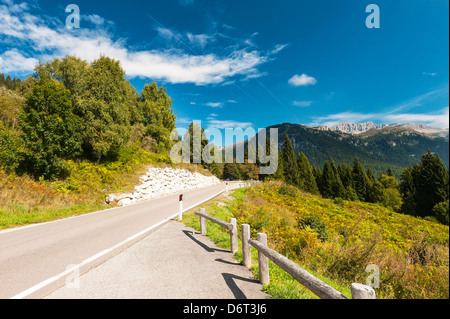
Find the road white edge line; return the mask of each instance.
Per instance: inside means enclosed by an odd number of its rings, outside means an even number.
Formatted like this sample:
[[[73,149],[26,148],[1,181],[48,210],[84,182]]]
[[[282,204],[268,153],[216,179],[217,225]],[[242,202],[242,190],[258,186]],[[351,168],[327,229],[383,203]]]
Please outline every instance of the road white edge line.
[[[37,291],[50,284],[58,280],[71,273],[75,269],[80,268],[85,265],[118,248],[123,245],[124,245],[138,237],[168,221],[178,216],[178,212],[174,214],[151,226],[136,234],[129,237],[123,241],[117,244],[110,248],[104,250],[86,259],[77,265],[73,266],[57,275],[45,280],[38,284],[10,298],[11,299],[22,299]],[[212,196],[193,205],[187,208],[182,210],[183,213],[219,195],[226,191],[221,189],[221,191]]]

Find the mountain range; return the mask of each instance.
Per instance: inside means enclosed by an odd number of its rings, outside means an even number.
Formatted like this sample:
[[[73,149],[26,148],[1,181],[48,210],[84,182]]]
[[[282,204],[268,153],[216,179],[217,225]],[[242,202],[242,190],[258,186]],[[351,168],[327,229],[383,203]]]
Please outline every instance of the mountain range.
[[[360,134],[372,129],[382,129],[386,127],[393,127],[408,128],[420,133],[423,133],[446,138],[449,138],[449,128],[444,129],[436,128],[424,124],[404,123],[382,124],[375,124],[372,122],[367,122],[363,123],[345,123],[337,124],[331,127],[325,126],[318,126],[314,128],[328,131],[334,131],[351,134]]]
[[[282,148],[286,133],[290,139],[296,154],[303,152],[312,164],[318,167],[322,167],[324,163],[332,158],[337,164],[343,162],[351,165],[356,155],[365,166],[370,166],[375,175],[385,171],[390,167],[398,175],[408,166],[419,162],[423,154],[430,150],[438,154],[448,169],[449,165],[449,149],[448,130],[446,135],[441,133],[446,130],[435,129],[422,124],[404,124],[376,125],[370,122],[361,124],[342,124],[327,129],[323,127],[312,127],[299,124],[286,123],[270,126],[265,129],[268,134],[271,128],[278,128],[278,147]],[[243,142],[246,148],[249,141],[253,142],[257,135]],[[236,144],[228,146],[235,148]]]

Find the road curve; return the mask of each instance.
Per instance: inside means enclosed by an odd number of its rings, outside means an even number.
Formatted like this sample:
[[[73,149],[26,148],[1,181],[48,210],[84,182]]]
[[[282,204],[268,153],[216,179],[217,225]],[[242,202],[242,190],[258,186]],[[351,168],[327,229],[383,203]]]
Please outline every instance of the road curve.
[[[160,198],[141,202],[129,206],[119,207],[51,222],[22,227],[15,229],[0,231],[0,298],[40,298],[64,284],[66,275],[70,265],[77,265],[80,274],[103,262],[145,236],[155,227],[174,217],[179,211],[178,193]],[[222,183],[209,187],[183,192],[184,196],[183,206],[184,210],[197,205],[225,190],[226,186]]]

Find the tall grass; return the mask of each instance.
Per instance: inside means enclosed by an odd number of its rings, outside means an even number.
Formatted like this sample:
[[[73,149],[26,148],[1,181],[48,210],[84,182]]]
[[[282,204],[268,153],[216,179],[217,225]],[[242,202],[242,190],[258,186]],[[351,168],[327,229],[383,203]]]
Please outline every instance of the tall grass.
[[[295,280],[295,279],[269,260],[270,283],[262,288],[274,299],[318,299],[318,297]],[[236,217],[234,212],[240,208],[246,196],[247,188],[239,189],[233,191],[230,197],[221,196],[202,205],[208,214],[217,218],[227,221],[232,217]],[[207,220],[207,236],[219,247],[226,249],[230,249],[230,241],[229,232],[220,226]],[[351,294],[349,288],[340,284],[340,283],[315,272],[310,269],[305,269],[317,276],[331,286],[340,291],[349,298]],[[197,230],[201,230],[198,216],[194,214],[195,208],[183,214],[183,223]],[[251,246],[252,262],[251,270],[256,280],[259,279],[258,259],[258,251]],[[243,264],[242,249],[242,241],[238,240],[239,250],[235,255],[236,260]],[[257,236],[253,231],[253,236]],[[237,228],[240,228],[240,222]],[[239,238],[242,235],[238,233]]]
[[[434,222],[397,213],[377,205],[359,202],[327,200],[322,197],[301,192],[297,188],[285,185],[279,181],[259,184],[248,189],[242,203],[232,210],[240,223],[249,223],[254,232],[265,232],[268,236],[268,245],[285,255],[310,271],[340,283],[347,288],[354,282],[365,283],[369,274],[365,270],[369,264],[376,264],[380,270],[380,288],[376,289],[378,298],[449,298],[449,227]],[[316,222],[305,226],[304,220],[312,220]],[[323,224],[326,228],[326,237],[323,237]]]
[[[209,214],[225,220],[231,217],[237,217],[239,227],[242,223],[250,224],[252,238],[258,231],[268,234],[268,245],[289,258],[345,295],[350,298],[349,286],[354,282],[365,283],[369,273],[365,271],[367,266],[371,264],[377,265],[380,271],[380,287],[375,289],[378,298],[396,298],[415,299],[422,298],[449,299],[449,230],[447,226],[427,220],[397,213],[375,204],[339,200],[335,201],[302,192],[296,188],[279,182],[266,182],[248,188],[234,191],[233,199],[225,200],[225,205],[220,203],[223,199],[215,200],[204,206]],[[264,287],[265,291],[271,294],[273,298],[317,298],[270,261],[270,284]],[[225,230],[213,223],[207,222],[208,234],[219,246],[229,249],[229,235]],[[183,222],[199,230],[198,218],[192,211],[183,217]],[[256,278],[258,277],[257,262],[257,252],[252,248],[253,270]],[[239,250],[235,257],[242,262],[242,254]]]
[[[105,203],[105,196],[111,192],[122,192],[131,191],[139,182],[139,178],[149,166],[171,166],[169,156],[162,154],[157,154],[137,148],[131,147],[124,150],[114,162],[95,163],[87,161],[64,161],[70,173],[64,180],[47,181],[43,180],[36,181],[27,176],[18,176],[14,174],[8,174],[0,169],[0,229],[33,223],[43,222],[75,215],[103,209],[108,207]]]

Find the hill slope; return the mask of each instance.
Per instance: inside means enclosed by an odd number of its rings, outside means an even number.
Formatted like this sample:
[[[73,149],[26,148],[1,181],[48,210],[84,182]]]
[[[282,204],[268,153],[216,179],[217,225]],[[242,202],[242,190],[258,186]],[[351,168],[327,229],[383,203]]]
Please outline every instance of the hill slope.
[[[253,236],[259,231],[267,234],[270,247],[289,257],[300,265],[348,286],[353,282],[364,282],[368,275],[365,269],[369,264],[377,265],[380,270],[380,287],[376,290],[377,298],[448,298],[448,244],[449,240],[448,227],[437,223],[394,212],[379,205],[359,202],[330,200],[303,192],[292,186],[288,186],[280,182],[264,182],[248,188],[240,204],[232,211],[240,223],[250,224]]]
[[[303,152],[312,164],[320,167],[332,157],[336,163],[344,162],[350,164],[356,155],[364,165],[370,166],[376,174],[384,171],[390,166],[396,174],[400,174],[404,167],[415,164],[428,149],[438,154],[446,166],[449,167],[449,141],[443,138],[417,132],[409,128],[401,127],[385,127],[381,129],[372,129],[366,132],[356,135],[347,134],[333,131],[326,131],[297,124],[284,123],[267,127],[267,133],[272,128],[277,128],[279,147],[283,145],[285,133],[288,135],[296,153]]]

